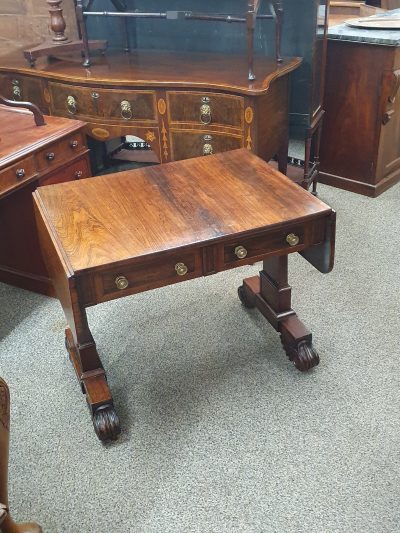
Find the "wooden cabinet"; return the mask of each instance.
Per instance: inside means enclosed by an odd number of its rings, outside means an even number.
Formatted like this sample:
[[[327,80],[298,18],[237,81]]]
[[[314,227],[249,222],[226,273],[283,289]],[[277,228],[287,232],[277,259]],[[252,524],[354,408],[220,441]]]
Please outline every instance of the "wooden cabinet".
[[[84,123],[55,117],[45,117],[46,122],[45,126],[35,126],[32,114],[24,110],[16,110],[0,105],[1,138],[0,151],[0,246],[0,281],[46,294],[52,294],[53,290],[40,251],[33,211],[32,194],[37,186],[59,183],[87,177],[91,175],[87,149],[83,133]]]
[[[105,57],[93,58],[93,65],[86,70],[77,62],[65,60],[52,61],[38,60],[35,68],[28,68],[22,58],[16,55],[4,60],[0,70],[0,76],[7,80],[17,76],[24,81],[24,87],[34,86],[30,94],[41,88],[33,102],[46,102],[52,115],[81,119],[86,122],[85,133],[97,140],[104,141],[127,135],[137,135],[150,145],[160,162],[166,162],[226,151],[242,147],[249,149],[267,161],[277,155],[280,170],[286,172],[288,139],[289,74],[301,65],[301,58],[285,58],[279,65],[273,57],[256,56],[254,64],[256,80],[247,80],[247,63],[244,55],[148,51],[139,50],[128,55],[107,53]]]
[[[341,41],[331,39],[328,48],[328,62],[326,92],[326,127],[324,127],[321,149],[321,182],[369,196],[377,196],[400,180],[400,98],[398,94],[400,83],[400,46],[394,44]]]

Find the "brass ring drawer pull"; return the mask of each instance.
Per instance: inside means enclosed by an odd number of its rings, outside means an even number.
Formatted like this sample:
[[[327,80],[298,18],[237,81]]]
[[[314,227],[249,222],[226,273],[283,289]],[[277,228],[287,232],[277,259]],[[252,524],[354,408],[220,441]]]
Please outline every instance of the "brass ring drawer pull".
[[[286,236],[286,241],[289,245],[293,247],[298,245],[300,240],[298,236],[296,234],[292,233],[291,233]]]
[[[123,290],[127,288],[129,284],[129,283],[126,277],[122,276],[118,276],[115,280],[116,287],[120,290]]]
[[[121,110],[121,116],[124,120],[128,120],[132,119],[133,114],[132,107],[130,102],[126,100],[122,100],[120,104]]]
[[[242,246],[237,246],[234,250],[235,255],[239,258],[237,259],[244,259],[247,255],[248,254],[247,249]]]
[[[53,161],[55,158],[55,153],[53,152],[48,152],[50,153],[46,153],[45,158],[49,161]]]
[[[202,104],[200,108],[200,122],[203,124],[207,125],[211,123],[212,118],[210,105],[206,104]]]
[[[67,110],[70,114],[76,114],[77,112],[77,103],[75,98],[71,95],[70,94],[67,98],[67,104],[66,102]]]
[[[203,156],[212,155],[213,153],[213,148],[211,144],[209,143],[205,143],[203,146]]]
[[[187,274],[188,270],[188,268],[184,263],[180,262],[175,265],[175,270],[179,276],[183,276]]]
[[[16,100],[21,100],[22,98],[21,91],[18,80],[13,80],[12,83],[12,89],[13,99]]]
[[[20,168],[16,170],[16,176],[19,180],[20,179],[24,177],[25,177],[25,170],[22,168]]]
[[[79,143],[78,140],[72,140],[71,142],[70,140],[70,145],[71,149],[75,149],[77,148]]]

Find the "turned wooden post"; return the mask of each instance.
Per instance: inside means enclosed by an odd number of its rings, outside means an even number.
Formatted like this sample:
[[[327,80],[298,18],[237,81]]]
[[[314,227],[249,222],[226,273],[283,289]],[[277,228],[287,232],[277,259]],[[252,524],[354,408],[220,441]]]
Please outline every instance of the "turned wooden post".
[[[54,34],[52,40],[56,43],[66,43],[71,41],[64,33],[66,28],[66,24],[63,15],[63,10],[61,6],[63,0],[46,0],[49,5],[50,21],[50,27]]]

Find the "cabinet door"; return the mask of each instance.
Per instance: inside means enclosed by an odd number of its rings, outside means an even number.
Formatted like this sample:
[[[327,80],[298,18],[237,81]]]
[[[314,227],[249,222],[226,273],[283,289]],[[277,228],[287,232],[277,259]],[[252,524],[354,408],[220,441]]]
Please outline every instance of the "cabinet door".
[[[384,113],[382,117],[382,123],[377,162],[376,183],[395,173],[400,171],[400,80],[400,69],[393,72],[385,72],[383,84]]]

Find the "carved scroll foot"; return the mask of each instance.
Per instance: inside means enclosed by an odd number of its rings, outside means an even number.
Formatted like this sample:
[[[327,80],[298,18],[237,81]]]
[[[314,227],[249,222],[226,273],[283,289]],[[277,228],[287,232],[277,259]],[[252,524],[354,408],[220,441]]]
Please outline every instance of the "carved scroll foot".
[[[292,361],[295,367],[302,372],[307,371],[314,367],[318,365],[320,360],[318,354],[313,347],[312,343],[304,340],[297,343],[289,342],[285,337],[281,335],[281,341],[284,349],[290,361]]]
[[[112,405],[103,405],[95,410],[92,418],[94,427],[96,434],[101,441],[116,440],[121,431],[119,419],[117,413]]]

